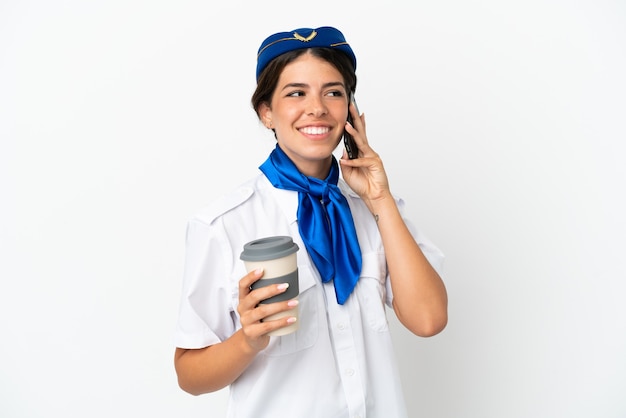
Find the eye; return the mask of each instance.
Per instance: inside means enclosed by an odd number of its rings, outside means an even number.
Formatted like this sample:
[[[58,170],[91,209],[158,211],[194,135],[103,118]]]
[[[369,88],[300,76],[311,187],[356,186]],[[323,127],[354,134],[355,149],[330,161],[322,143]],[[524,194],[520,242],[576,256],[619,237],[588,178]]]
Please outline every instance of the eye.
[[[300,97],[304,96],[304,92],[302,91],[296,90],[298,91],[294,91],[287,93],[286,97]]]
[[[332,90],[327,93],[328,96],[335,97],[342,97],[344,96],[344,92],[340,90]]]

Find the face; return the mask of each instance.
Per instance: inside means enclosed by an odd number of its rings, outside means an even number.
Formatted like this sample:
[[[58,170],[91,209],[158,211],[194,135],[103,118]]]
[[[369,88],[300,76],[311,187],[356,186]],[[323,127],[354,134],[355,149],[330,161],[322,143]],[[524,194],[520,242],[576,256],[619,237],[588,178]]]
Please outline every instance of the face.
[[[303,174],[323,179],[327,174],[331,163],[331,156],[342,136],[348,112],[348,95],[342,76],[336,68],[326,61],[309,54],[305,53],[285,67],[280,76],[270,104],[262,104],[259,113],[264,124],[275,131],[279,146],[290,158]]]

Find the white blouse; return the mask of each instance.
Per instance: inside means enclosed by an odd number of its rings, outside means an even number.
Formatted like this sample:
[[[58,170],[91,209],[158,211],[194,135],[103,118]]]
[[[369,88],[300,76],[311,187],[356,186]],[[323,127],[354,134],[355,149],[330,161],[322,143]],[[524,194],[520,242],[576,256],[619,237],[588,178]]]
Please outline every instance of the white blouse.
[[[252,240],[273,235],[289,235],[300,248],[297,254],[299,285],[299,329],[293,334],[271,338],[269,345],[230,387],[229,417],[289,417],[326,418],[353,417],[386,418],[407,417],[384,305],[391,306],[392,294],[385,259],[385,253],[375,220],[359,197],[340,179],[338,185],[348,200],[353,215],[363,259],[361,276],[355,290],[344,305],[337,304],[333,283],[323,283],[307,252],[299,234],[297,220],[298,193],[274,188],[262,173],[254,178],[199,212],[188,224],[186,258],[179,318],[174,337],[174,346],[188,349],[201,348],[224,341],[241,327],[236,309],[238,302],[238,282],[246,273],[245,266],[239,258],[244,244]],[[444,255],[405,219],[408,226],[426,257],[440,274]],[[402,214],[404,203],[399,199],[398,204]]]

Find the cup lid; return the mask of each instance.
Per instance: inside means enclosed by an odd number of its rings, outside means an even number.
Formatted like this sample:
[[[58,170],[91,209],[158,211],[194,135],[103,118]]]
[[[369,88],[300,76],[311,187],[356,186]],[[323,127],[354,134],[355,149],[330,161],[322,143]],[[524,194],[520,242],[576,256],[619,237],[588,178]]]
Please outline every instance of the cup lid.
[[[275,259],[290,255],[296,252],[299,248],[297,244],[293,242],[292,238],[289,236],[272,236],[258,239],[251,241],[244,245],[244,249],[240,256],[240,259],[246,261],[263,261]]]

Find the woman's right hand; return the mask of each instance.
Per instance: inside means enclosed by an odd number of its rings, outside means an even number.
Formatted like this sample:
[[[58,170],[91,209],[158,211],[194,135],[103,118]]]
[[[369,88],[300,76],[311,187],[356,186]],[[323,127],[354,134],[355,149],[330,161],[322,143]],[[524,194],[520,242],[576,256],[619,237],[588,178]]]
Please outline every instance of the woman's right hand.
[[[250,272],[244,276],[239,282],[239,303],[237,309],[239,315],[243,333],[246,341],[250,348],[257,352],[266,348],[269,343],[270,338],[268,333],[290,325],[295,321],[295,318],[289,317],[263,322],[263,319],[274,314],[292,309],[297,305],[297,300],[293,300],[266,304],[260,304],[261,301],[282,293],[286,291],[288,286],[287,284],[276,284],[251,290],[249,287],[263,276],[263,269],[258,269]]]

